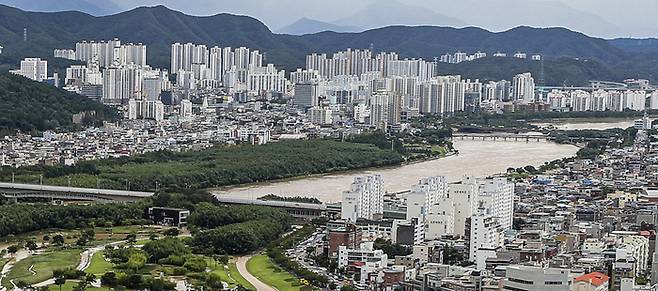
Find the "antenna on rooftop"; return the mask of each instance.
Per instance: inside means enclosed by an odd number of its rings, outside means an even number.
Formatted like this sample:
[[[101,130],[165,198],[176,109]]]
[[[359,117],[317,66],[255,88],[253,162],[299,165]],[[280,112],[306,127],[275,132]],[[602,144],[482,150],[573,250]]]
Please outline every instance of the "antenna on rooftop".
[[[369,50],[372,52],[370,53],[374,53],[374,43],[370,43]]]
[[[26,27],[24,27],[23,32],[23,41],[26,42],[27,42],[28,36],[28,28]]]
[[[540,86],[545,86],[545,74],[544,63],[544,59],[542,56],[540,59],[540,73],[538,82]]]

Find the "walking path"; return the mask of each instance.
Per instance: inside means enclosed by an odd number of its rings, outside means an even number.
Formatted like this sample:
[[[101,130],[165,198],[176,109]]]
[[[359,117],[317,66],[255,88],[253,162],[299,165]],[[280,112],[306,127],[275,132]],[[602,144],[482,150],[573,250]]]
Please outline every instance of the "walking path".
[[[243,277],[250,283],[259,291],[276,291],[278,290],[264,283],[254,276],[248,272],[246,265],[247,261],[253,256],[250,255],[248,256],[243,256],[238,258],[236,262],[237,269],[242,277]]]
[[[11,270],[16,263],[32,255],[32,252],[27,250],[21,249],[23,250],[20,250],[15,254],[13,256],[12,260],[11,260],[5,264],[0,272],[0,282],[3,282],[2,281]],[[0,286],[0,291],[4,291],[7,290],[4,286]],[[12,279],[10,283],[15,286],[15,285]]]

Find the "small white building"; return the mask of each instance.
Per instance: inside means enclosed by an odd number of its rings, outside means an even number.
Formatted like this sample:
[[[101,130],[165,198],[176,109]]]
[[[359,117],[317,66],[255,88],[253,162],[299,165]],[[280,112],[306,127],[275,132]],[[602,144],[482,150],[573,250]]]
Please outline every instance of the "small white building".
[[[503,290],[515,290],[538,291],[570,291],[570,272],[568,269],[546,268],[528,266],[514,265],[506,267],[506,276],[503,282]]]
[[[360,244],[359,249],[349,249],[345,246],[340,246],[338,252],[338,268],[344,268],[351,265],[356,266],[361,270],[360,279],[361,277],[360,284],[366,284],[370,274],[380,271],[387,267],[387,255],[381,250],[375,250],[373,246],[373,242],[365,242]]]

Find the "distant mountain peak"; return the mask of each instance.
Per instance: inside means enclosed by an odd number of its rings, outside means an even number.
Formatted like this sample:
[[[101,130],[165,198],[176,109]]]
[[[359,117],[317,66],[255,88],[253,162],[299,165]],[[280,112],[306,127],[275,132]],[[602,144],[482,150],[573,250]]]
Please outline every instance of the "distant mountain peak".
[[[310,34],[327,31],[340,32],[356,32],[364,30],[357,27],[352,26],[348,26],[338,25],[309,18],[303,17],[293,23],[276,31],[279,33],[294,35],[299,35]]]
[[[457,18],[438,13],[423,7],[405,4],[394,0],[385,0],[383,1],[376,1],[351,15],[333,22],[335,24],[361,27],[365,29],[369,29],[397,25],[405,25],[409,26],[428,25],[458,27],[462,27],[467,25],[465,22]]]

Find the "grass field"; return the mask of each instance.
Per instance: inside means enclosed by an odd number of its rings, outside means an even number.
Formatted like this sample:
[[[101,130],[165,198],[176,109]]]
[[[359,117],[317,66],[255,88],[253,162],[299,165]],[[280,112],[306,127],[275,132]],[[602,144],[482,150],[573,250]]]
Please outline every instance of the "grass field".
[[[242,277],[237,269],[235,262],[233,258],[231,258],[228,265],[224,265],[215,261],[215,260],[208,258],[208,265],[212,272],[220,276],[221,280],[228,283],[230,288],[236,287],[237,285],[241,285],[246,288],[250,290],[255,290],[255,287]]]
[[[85,271],[88,273],[96,275],[99,277],[106,272],[109,271],[113,270],[113,266],[114,267],[112,263],[105,260],[103,256],[104,252],[100,251],[95,253],[92,257],[91,262],[89,266]]]
[[[313,290],[313,288],[307,286],[303,286],[300,282],[298,278],[274,265],[266,255],[258,255],[251,258],[247,263],[247,268],[249,272],[263,282],[281,291],[286,291]]]
[[[72,291],[73,289],[77,284],[77,282],[68,281],[63,285],[61,287],[61,291]],[[106,288],[87,287],[86,290],[90,291],[94,291],[109,290]],[[53,291],[58,291],[60,290],[60,286],[56,285],[50,285],[48,290]]]
[[[81,250],[58,250],[44,253],[44,254],[32,256],[22,260],[15,264],[2,283],[5,287],[11,286],[10,280],[23,281],[29,284],[35,284],[46,280],[52,277],[53,270],[58,269],[62,269],[70,267],[75,268],[79,262]],[[34,273],[30,272],[30,268],[31,266]]]

